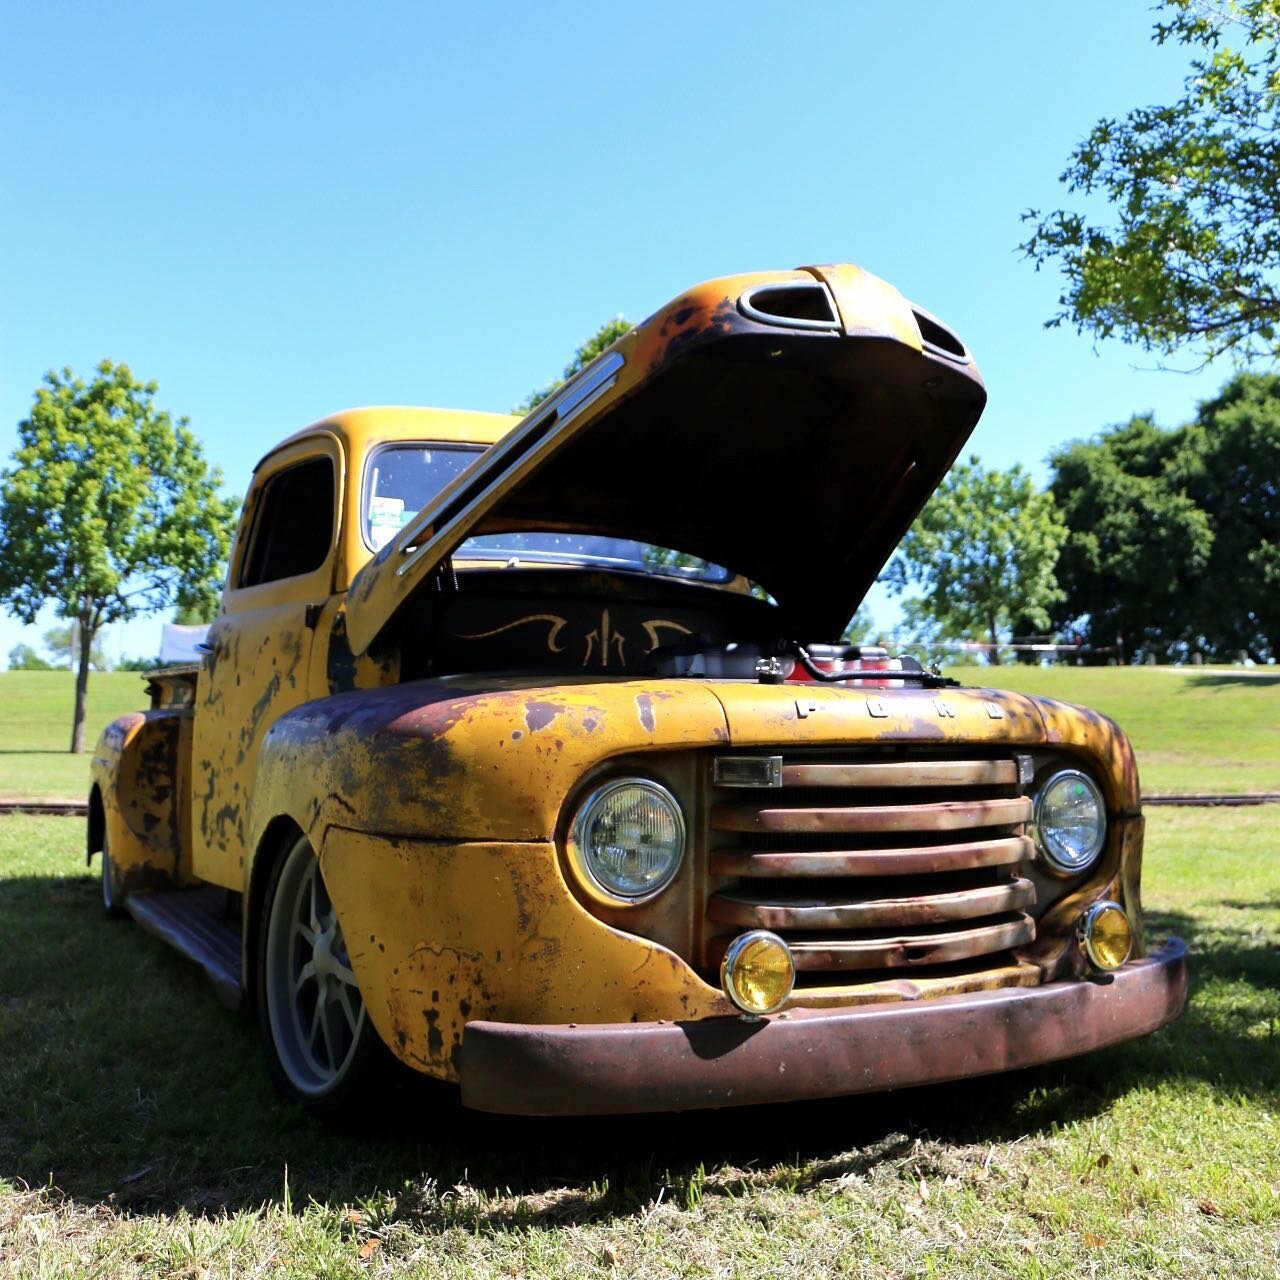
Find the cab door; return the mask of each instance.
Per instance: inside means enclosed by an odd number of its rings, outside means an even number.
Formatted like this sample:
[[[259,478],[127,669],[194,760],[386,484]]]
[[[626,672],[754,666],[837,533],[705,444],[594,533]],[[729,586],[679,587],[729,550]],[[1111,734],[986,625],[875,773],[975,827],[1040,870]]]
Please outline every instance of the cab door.
[[[260,744],[268,728],[281,714],[325,691],[309,689],[308,675],[316,621],[333,592],[345,459],[335,436],[323,434],[290,445],[267,457],[257,470],[241,520],[219,616],[208,633],[197,689],[193,739],[192,798],[193,872],[200,879],[232,889],[244,888],[250,803]]]

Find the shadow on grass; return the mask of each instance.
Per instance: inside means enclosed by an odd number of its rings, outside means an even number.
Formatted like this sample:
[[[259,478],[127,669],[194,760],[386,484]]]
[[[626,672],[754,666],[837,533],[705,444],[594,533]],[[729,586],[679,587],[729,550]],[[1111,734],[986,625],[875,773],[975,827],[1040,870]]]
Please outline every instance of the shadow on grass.
[[[1184,677],[1192,686],[1213,688],[1231,686],[1268,687],[1280,684],[1280,674],[1257,674],[1204,672]]]
[[[1127,1091],[1165,1081],[1203,1082],[1231,1093],[1276,1096],[1280,1089],[1280,1035],[1253,1035],[1260,1007],[1280,989],[1280,955],[1251,941],[1249,926],[1201,930],[1192,917],[1156,916],[1153,933],[1179,932],[1192,943],[1198,988],[1185,1019],[1153,1037],[1066,1063],[999,1077],[881,1096],[676,1116],[573,1120],[519,1120],[463,1112],[452,1089],[399,1081],[379,1096],[374,1117],[340,1129],[327,1127],[280,1103],[269,1088],[254,1027],[219,1007],[199,971],[129,924],[102,918],[95,879],[31,877],[0,882],[0,925],[6,959],[0,981],[0,1177],[56,1187],[77,1201],[163,1213],[251,1210],[289,1194],[293,1204],[362,1205],[367,1219],[385,1211],[426,1231],[458,1224],[474,1229],[601,1220],[641,1212],[661,1196],[679,1203],[749,1185],[797,1189],[907,1159],[920,1168],[949,1151],[1042,1134],[1100,1112]]]

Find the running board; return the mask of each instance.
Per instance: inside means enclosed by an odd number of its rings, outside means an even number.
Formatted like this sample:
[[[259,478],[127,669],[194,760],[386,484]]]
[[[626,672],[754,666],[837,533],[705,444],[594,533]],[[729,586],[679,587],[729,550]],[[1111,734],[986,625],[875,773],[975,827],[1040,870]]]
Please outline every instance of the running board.
[[[225,915],[226,891],[213,885],[199,888],[135,892],[126,899],[124,906],[141,927],[201,966],[213,983],[219,1000],[230,1008],[237,1008],[242,998],[241,932]]]

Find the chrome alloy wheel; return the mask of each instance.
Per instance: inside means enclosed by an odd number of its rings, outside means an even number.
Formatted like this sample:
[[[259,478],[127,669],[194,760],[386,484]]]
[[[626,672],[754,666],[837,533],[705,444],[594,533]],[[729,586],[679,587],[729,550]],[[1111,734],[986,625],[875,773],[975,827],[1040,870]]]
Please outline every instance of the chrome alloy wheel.
[[[366,1012],[350,963],[342,932],[309,842],[301,836],[286,854],[269,902],[263,962],[264,993],[269,1031],[279,1064],[288,1085],[304,1100],[319,1101],[338,1091],[358,1060],[366,1039]]]

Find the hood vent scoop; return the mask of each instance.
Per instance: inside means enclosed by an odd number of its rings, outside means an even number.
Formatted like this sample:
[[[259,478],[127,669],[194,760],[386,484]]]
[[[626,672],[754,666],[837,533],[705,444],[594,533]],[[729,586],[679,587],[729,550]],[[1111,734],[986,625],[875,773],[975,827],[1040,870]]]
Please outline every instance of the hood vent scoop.
[[[919,328],[922,341],[926,349],[955,361],[967,364],[971,362],[969,355],[959,338],[935,318],[917,308],[913,308],[913,314]]]
[[[825,284],[815,281],[811,283],[772,284],[757,286],[741,295],[738,308],[747,317],[761,323],[792,328],[838,331],[840,325],[834,302]]]

